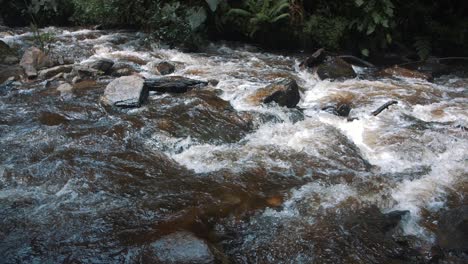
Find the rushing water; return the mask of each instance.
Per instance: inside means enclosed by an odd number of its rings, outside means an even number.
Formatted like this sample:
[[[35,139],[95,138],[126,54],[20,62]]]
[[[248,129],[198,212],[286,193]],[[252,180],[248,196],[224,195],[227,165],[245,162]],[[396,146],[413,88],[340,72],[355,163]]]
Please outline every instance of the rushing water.
[[[428,257],[435,238],[434,232],[439,211],[466,203],[467,173],[468,78],[452,75],[443,76],[431,82],[415,79],[394,78],[382,79],[360,77],[344,81],[321,81],[309,72],[299,69],[299,57],[261,52],[252,47],[212,44],[202,53],[185,53],[155,46],[142,33],[52,29],[57,40],[52,46],[53,51],[77,62],[98,58],[107,58],[133,69],[146,77],[154,77],[149,70],[151,61],[167,60],[176,63],[175,74],[201,80],[215,79],[220,81],[217,86],[178,95],[152,94],[147,104],[138,109],[115,110],[102,106],[99,99],[112,76],[78,84],[70,96],[61,96],[52,82],[29,82],[0,93],[0,263],[140,263],[148,245],[175,231],[189,231],[209,242],[219,261],[241,263],[387,263],[394,245],[373,236],[347,226],[349,216],[365,216],[373,205],[384,213],[396,210],[409,210],[400,225],[400,236],[411,237],[411,248]],[[294,77],[301,88],[300,110],[255,104],[251,98],[254,91],[284,77]],[[17,31],[0,33],[0,39],[22,50],[31,45],[31,34]],[[354,122],[319,110],[324,106],[343,102],[351,104]],[[396,100],[400,103],[375,117],[369,114],[388,100]]]

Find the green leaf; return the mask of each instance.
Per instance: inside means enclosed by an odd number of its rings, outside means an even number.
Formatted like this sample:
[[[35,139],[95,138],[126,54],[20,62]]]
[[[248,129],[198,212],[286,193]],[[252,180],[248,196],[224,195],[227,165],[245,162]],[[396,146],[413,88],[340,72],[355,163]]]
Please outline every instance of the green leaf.
[[[375,31],[376,25],[372,23],[370,24],[369,24],[366,34],[369,35],[370,35]]]
[[[368,57],[370,53],[368,49],[362,49],[361,52],[362,55],[366,57]]]
[[[245,16],[249,16],[253,15],[249,12],[245,10],[241,9],[233,8],[235,9],[230,9],[228,13],[227,14],[228,16],[232,15]]]
[[[201,26],[205,21],[207,17],[207,15],[205,9],[202,7],[198,7],[200,8],[192,8],[188,10],[188,18],[187,16],[188,22],[192,30],[194,30]]]
[[[205,0],[207,3],[211,11],[214,12],[216,11],[218,6],[220,2],[220,0]]]
[[[359,7],[363,5],[364,3],[364,1],[362,0],[355,0],[355,4]]]
[[[392,42],[392,36],[390,34],[386,34],[386,39],[389,44],[393,43]]]

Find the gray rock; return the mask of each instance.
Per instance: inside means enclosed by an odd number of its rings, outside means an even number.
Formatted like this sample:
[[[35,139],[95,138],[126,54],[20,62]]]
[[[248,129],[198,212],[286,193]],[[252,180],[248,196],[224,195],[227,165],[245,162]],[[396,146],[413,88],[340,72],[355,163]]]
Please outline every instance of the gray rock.
[[[321,80],[328,79],[334,80],[337,79],[355,78],[357,76],[351,65],[340,58],[336,57],[328,57],[326,61],[319,65],[316,70],[317,74]]]
[[[48,79],[60,73],[69,73],[72,71],[73,67],[73,65],[61,65],[59,66],[58,66],[43,70],[39,71],[38,76],[38,78],[43,79]]]
[[[97,70],[102,72],[105,74],[109,73],[110,70],[114,64],[114,63],[112,60],[108,59],[98,59],[98,60],[85,63],[85,66],[89,67],[89,68]]]
[[[170,77],[165,77],[150,79],[145,80],[145,84],[150,91],[154,91],[164,93],[184,93],[191,90],[195,88],[199,88],[207,86],[208,82],[177,76],[168,76]]]
[[[114,106],[123,107],[139,107],[146,99],[148,95],[148,91],[144,85],[144,81],[141,77],[135,76],[125,76],[114,80],[108,84],[104,92],[103,101],[105,104]]]
[[[25,52],[20,62],[20,64],[23,68],[28,78],[36,78],[38,74],[37,70],[44,68],[46,68],[52,66],[52,63],[49,58],[47,54],[46,54],[41,50],[35,47],[31,47]]]
[[[206,264],[215,262],[215,258],[207,243],[193,235],[192,233],[181,231],[166,236],[152,243],[147,250],[144,258],[146,263],[165,263],[169,264],[176,263],[181,264],[185,263],[196,264]]]
[[[12,77],[14,77],[15,80],[19,80],[23,78],[24,74],[23,68],[17,65],[1,65],[0,63],[0,84],[5,82],[7,80]]]

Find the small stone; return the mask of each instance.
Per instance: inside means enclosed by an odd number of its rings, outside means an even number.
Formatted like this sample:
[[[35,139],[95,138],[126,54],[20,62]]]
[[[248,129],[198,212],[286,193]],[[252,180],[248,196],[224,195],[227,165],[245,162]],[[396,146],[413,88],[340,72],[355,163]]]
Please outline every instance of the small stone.
[[[276,83],[267,86],[256,91],[248,100],[255,104],[263,103],[266,104],[273,102],[276,102],[280,106],[284,106],[289,108],[293,108],[299,103],[300,99],[299,87],[294,79],[288,78]]]
[[[317,67],[316,71],[319,78],[323,80],[328,79],[332,80],[341,79],[354,78],[357,76],[354,70],[350,64],[346,62],[342,59],[337,57],[329,57],[324,62]]]
[[[38,78],[43,79],[48,79],[60,73],[69,73],[72,71],[73,67],[73,65],[61,65],[59,66],[58,66],[43,70],[39,71],[38,76]]]
[[[209,85],[214,86],[212,87],[216,87],[219,83],[219,80],[213,79],[209,79],[208,81]]]

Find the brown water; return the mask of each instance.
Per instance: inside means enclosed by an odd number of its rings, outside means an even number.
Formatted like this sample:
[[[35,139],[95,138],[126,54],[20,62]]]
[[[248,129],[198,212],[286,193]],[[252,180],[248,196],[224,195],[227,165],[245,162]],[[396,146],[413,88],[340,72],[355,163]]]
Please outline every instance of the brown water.
[[[411,79],[387,79],[367,80],[361,77],[341,82],[320,81],[313,74],[299,69],[299,58],[260,52],[253,48],[215,44],[210,45],[204,53],[185,53],[155,46],[141,33],[51,29],[57,37],[52,49],[78,62],[98,58],[108,58],[131,67],[146,77],[154,77],[148,70],[149,62],[161,60],[177,61],[175,74],[202,80],[215,79],[220,80],[219,86],[177,95],[151,95],[148,103],[141,108],[121,110],[104,107],[99,99],[111,77],[104,77],[95,82],[80,83],[71,96],[61,96],[54,83],[33,82],[3,89],[0,94],[0,258],[0,263],[141,263],[144,249],[151,243],[176,231],[186,230],[207,241],[217,252],[217,260],[228,263],[411,263],[410,255],[413,251],[429,259],[439,212],[466,202],[468,137],[464,128],[468,125],[467,97],[468,79],[453,75],[440,77],[433,82]],[[256,90],[280,78],[289,76],[294,77],[302,88],[301,110],[257,105],[249,97]],[[355,225],[356,220],[376,213],[372,211],[410,210],[399,226],[397,234],[413,241],[410,246],[397,244],[367,226]],[[353,108],[351,115],[360,119],[351,122],[320,110],[324,105],[348,102]],[[31,36],[18,31],[0,33],[1,40],[24,49],[31,44]],[[368,114],[390,99],[400,103],[374,118]]]

